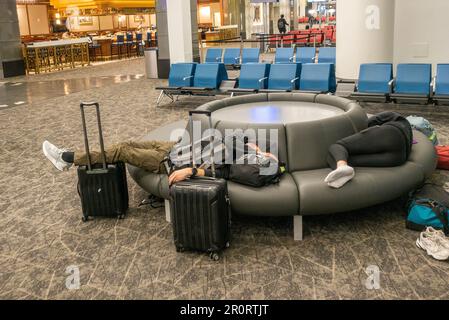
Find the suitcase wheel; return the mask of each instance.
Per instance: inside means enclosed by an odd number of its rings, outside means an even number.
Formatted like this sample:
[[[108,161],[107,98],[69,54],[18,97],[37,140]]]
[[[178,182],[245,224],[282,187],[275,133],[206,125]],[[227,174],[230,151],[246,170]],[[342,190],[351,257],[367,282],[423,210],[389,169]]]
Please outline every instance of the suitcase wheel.
[[[125,214],[122,214],[118,216],[118,219],[123,220],[125,218]]]
[[[182,247],[176,247],[176,251],[179,252],[184,252],[184,248]]]
[[[228,248],[230,247],[230,242],[226,242],[225,247]]]
[[[82,218],[81,218],[83,222],[87,222],[89,218],[87,217],[89,216],[82,216]]]
[[[209,256],[210,256],[210,258],[214,261],[219,261],[220,257],[218,253],[216,252],[211,252]]]

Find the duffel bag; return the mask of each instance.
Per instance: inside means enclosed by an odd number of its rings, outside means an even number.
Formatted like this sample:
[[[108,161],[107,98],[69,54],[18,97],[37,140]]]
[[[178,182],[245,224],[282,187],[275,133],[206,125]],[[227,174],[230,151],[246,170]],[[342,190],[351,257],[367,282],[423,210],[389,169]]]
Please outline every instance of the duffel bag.
[[[406,223],[407,228],[418,231],[423,231],[426,227],[431,226],[437,229],[442,229],[446,235],[449,235],[449,194],[442,187],[432,184],[425,184],[422,188],[414,192],[411,196],[409,201],[407,218]]]

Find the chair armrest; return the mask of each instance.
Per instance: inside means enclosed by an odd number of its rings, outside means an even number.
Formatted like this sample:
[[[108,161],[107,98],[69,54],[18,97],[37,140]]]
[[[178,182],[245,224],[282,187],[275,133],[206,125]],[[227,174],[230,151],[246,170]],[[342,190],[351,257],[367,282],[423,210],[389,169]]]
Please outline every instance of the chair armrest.
[[[268,79],[268,77],[264,77],[258,80],[259,84],[259,88],[261,88],[262,84],[263,81],[267,79]]]
[[[234,60],[237,65],[240,61],[240,57],[235,57]]]
[[[436,89],[436,77],[435,75],[432,79],[431,83],[430,84],[431,93],[434,93]]]
[[[295,78],[290,81],[292,85],[292,89],[295,89],[294,86],[295,81],[299,80],[301,78],[297,77]]]
[[[394,78],[391,80],[390,80],[388,84],[390,93],[394,92],[393,91],[393,90],[395,83],[396,79]]]
[[[183,80],[184,81],[190,78],[193,78],[193,76],[186,76],[188,77],[184,77]]]
[[[288,61],[293,62],[294,57],[293,56],[288,59],[290,60]]]
[[[221,57],[217,57],[216,56],[215,61],[219,62],[217,61],[221,61]]]

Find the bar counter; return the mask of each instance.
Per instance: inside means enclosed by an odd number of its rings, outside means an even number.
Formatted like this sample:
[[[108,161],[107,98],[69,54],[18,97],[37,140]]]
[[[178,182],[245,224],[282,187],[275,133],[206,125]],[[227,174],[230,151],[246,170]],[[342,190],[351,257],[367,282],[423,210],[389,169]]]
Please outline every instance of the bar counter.
[[[31,72],[38,74],[42,72],[49,72],[66,68],[74,68],[79,65],[82,66],[90,64],[89,51],[89,38],[68,39],[37,42],[23,45],[23,54],[25,59],[27,75]]]

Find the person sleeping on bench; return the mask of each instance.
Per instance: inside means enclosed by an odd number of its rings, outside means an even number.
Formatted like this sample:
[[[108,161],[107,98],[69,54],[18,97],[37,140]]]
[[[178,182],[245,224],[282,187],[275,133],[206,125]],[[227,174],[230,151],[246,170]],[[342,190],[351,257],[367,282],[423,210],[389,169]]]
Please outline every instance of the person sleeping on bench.
[[[117,144],[105,149],[106,163],[112,163],[123,162],[156,174],[169,174],[169,186],[177,182],[182,181],[194,176],[212,176],[212,172],[207,163],[205,162],[198,168],[192,166],[177,168],[171,172],[167,172],[167,168],[165,164],[167,160],[178,156],[170,152],[177,147],[177,142],[159,141],[147,141],[143,142],[130,141]],[[61,171],[67,171],[73,166],[83,166],[87,165],[87,155],[83,152],[75,152],[60,148],[45,140],[42,147],[44,154],[57,169]],[[246,154],[254,154],[256,157],[266,159],[271,163],[275,163],[277,168],[279,162],[276,156],[268,152],[264,152],[254,143],[245,142],[246,150],[250,150]],[[234,164],[221,164],[216,167],[215,174],[217,178],[229,179],[232,172],[232,167]],[[102,164],[102,154],[97,151],[90,151],[91,164]],[[224,151],[214,146],[215,153]],[[190,154],[182,156],[190,160]],[[223,144],[219,144],[218,147],[223,146]],[[235,164],[237,166],[241,164]]]
[[[368,118],[368,128],[360,132],[340,140],[330,146],[327,161],[330,167],[334,170],[325,178],[325,182],[332,188],[340,188],[355,177],[355,171],[353,167],[390,167],[399,166],[405,163],[408,159],[411,152],[413,141],[413,135],[411,126],[407,119],[394,112],[383,112]]]

